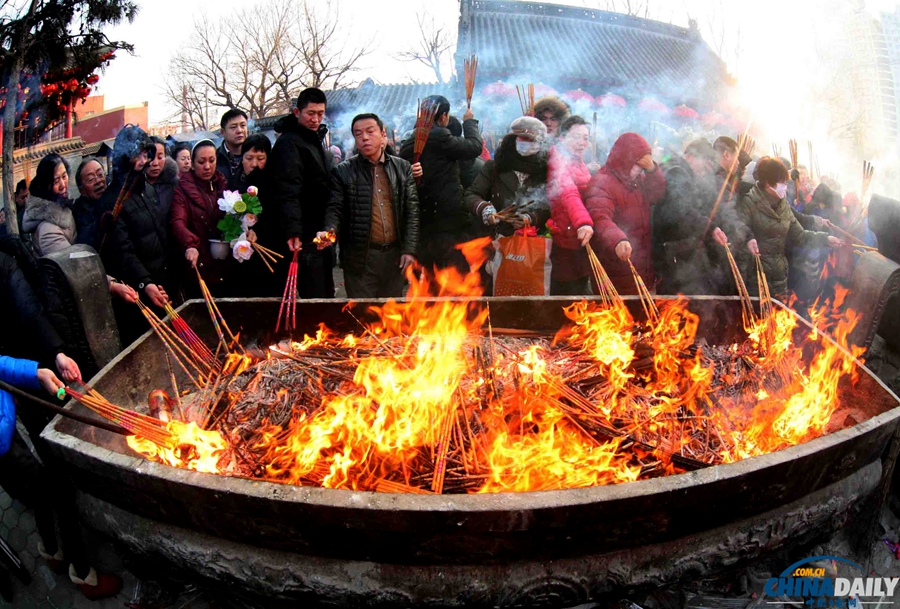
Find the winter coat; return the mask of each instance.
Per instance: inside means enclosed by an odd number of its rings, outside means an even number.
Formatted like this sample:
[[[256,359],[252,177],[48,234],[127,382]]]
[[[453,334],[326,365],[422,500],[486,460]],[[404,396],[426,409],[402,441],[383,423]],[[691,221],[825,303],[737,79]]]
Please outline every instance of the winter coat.
[[[614,250],[620,241],[630,241],[633,250],[631,261],[648,288],[653,289],[655,277],[652,265],[652,245],[650,215],[650,207],[658,202],[665,193],[666,179],[657,165],[652,172],[643,172],[633,182],[630,178],[630,171],[637,161],[652,151],[649,145],[639,134],[625,133],[615,142],[603,168],[592,177],[585,194],[585,206],[594,221],[594,234],[591,244],[599,260],[620,293],[633,294],[637,291],[628,263],[618,258]]]
[[[236,171],[232,171],[227,151],[224,140],[217,149],[217,169],[225,177],[227,184],[227,190],[238,190],[240,185],[240,180],[242,172],[242,168],[239,163]]]
[[[265,212],[279,216],[282,227],[282,241],[299,236],[303,244],[311,244],[317,232],[322,230],[326,207],[331,195],[330,173],[334,166],[333,155],[324,149],[324,139],[327,129],[323,124],[316,133],[302,126],[294,114],[290,114],[276,122],[275,131],[283,134],[276,140],[265,168],[272,177],[270,191],[266,198]]]
[[[106,200],[102,197],[98,200],[92,199],[85,196],[80,196],[73,202],[72,211],[76,228],[76,243],[87,245],[98,251],[103,240],[102,221],[103,214],[110,210],[105,206]]]
[[[38,362],[4,356],[0,356],[0,380],[21,389],[40,390],[41,385],[37,375]],[[16,424],[15,407],[12,396],[0,389],[0,456],[4,455],[10,448],[14,434]]]
[[[167,210],[171,208],[171,204],[174,197],[174,193],[179,181],[179,172],[177,164],[173,159],[167,157],[165,161],[164,167],[156,182],[152,186],[155,191],[158,202]]]
[[[373,182],[374,167],[370,161],[361,155],[357,155],[338,165],[332,172],[332,195],[328,205],[324,222],[325,227],[334,229],[339,239],[341,265],[345,270],[359,272],[364,270],[370,243],[372,214]],[[410,164],[399,157],[385,155],[384,170],[391,186],[392,204],[395,225],[399,236],[401,253],[416,256],[418,252],[419,224],[418,196]]]
[[[575,159],[557,146],[550,149],[548,164],[548,194],[550,202],[551,216],[550,226],[553,237],[553,247],[574,250],[581,249],[581,244],[577,236],[577,230],[584,226],[594,227],[594,222],[584,205],[582,195],[591,179],[590,172],[582,159]]]
[[[516,203],[534,201],[520,211],[530,217],[532,225],[542,230],[550,216],[550,208],[546,191],[548,169],[546,152],[542,151],[534,155],[526,157],[519,154],[515,149],[516,136],[511,134],[504,137],[496,153],[496,158],[485,162],[481,170],[465,194],[464,203],[468,211],[475,216],[473,234],[478,235],[486,235],[496,233],[510,237],[514,231],[513,226],[503,221],[494,229],[485,225],[482,218],[482,210],[489,204],[500,211]],[[521,184],[517,172],[528,176]]]
[[[8,322],[5,329],[0,335],[0,352],[38,360],[45,365],[52,365],[56,355],[64,350],[64,342],[45,314],[45,310],[19,264],[13,256],[0,252],[0,313]]]
[[[423,235],[434,233],[447,233],[465,235],[471,220],[463,204],[463,191],[458,161],[463,161],[480,157],[483,145],[477,120],[470,119],[463,122],[463,137],[453,137],[448,128],[435,125],[432,129],[420,158],[424,174],[418,187],[421,226]],[[411,162],[414,156],[414,137],[403,142],[399,156]]]
[[[224,217],[224,212],[219,209],[217,202],[227,185],[224,176],[217,171],[210,182],[201,181],[194,172],[183,173],[175,190],[171,208],[170,223],[172,233],[178,245],[178,255],[182,260],[187,249],[194,248],[199,252],[198,263],[205,267],[204,278],[207,282],[224,279],[224,261],[213,261],[210,251],[209,239],[222,237],[216,223]]]
[[[121,270],[121,279],[140,291],[142,284],[162,284],[167,292],[174,296],[175,291],[173,283],[174,271],[169,244],[169,219],[171,204],[171,199],[167,202],[158,199],[156,187],[145,183],[142,192],[135,192],[124,202],[111,239],[111,251],[118,260],[118,266]]]
[[[75,243],[77,232],[73,213],[71,207],[67,204],[56,201],[52,201],[29,195],[25,214],[23,220],[23,230],[30,233],[34,232],[33,245],[35,252],[38,256],[44,256],[64,249]]]
[[[789,247],[827,247],[827,233],[804,230],[794,215],[793,210],[784,197],[773,205],[774,197],[770,197],[758,183],[741,201],[738,207],[738,214],[751,232],[750,238],[756,239],[770,291],[774,295],[785,295],[787,291],[788,271],[789,267],[786,253]],[[742,263],[744,278],[749,291],[754,295],[758,294],[755,263],[752,256],[745,256]]]

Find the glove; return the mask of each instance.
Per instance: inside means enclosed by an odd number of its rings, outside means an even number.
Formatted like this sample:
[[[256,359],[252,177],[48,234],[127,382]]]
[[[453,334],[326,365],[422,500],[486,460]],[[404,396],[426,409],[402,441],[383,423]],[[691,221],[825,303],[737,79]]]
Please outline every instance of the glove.
[[[116,223],[113,217],[112,212],[106,211],[101,215],[100,222],[100,227],[103,234],[109,234],[113,232],[115,228]]]
[[[739,154],[739,166],[743,169],[747,167],[752,160],[752,158],[745,150],[741,150]]]
[[[496,208],[492,205],[487,205],[482,211],[482,220],[485,225],[492,226],[498,224],[497,219],[493,217],[496,213]]]
[[[791,180],[795,181],[799,181],[800,177],[799,170],[795,169],[791,169]]]

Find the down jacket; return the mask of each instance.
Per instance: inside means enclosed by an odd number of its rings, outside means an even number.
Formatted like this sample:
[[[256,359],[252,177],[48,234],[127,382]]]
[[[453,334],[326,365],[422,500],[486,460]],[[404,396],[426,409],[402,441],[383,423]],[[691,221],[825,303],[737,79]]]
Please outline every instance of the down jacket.
[[[331,193],[330,171],[335,167],[333,155],[324,149],[324,139],[327,129],[323,124],[316,133],[302,126],[294,114],[290,114],[276,122],[275,131],[282,134],[276,141],[266,165],[267,172],[273,177],[265,203],[265,212],[279,216],[283,229],[283,241],[299,236],[303,244],[311,244],[317,232],[322,230],[325,212]]]
[[[371,232],[374,165],[362,155],[356,155],[338,165],[332,172],[332,193],[324,219],[324,227],[334,229],[339,239],[341,265],[345,270],[359,272],[365,267]],[[400,158],[385,154],[384,169],[391,186],[392,206],[396,226],[400,239],[400,253],[418,256],[419,222],[418,196],[410,163]]]
[[[76,242],[76,227],[73,212],[67,204],[56,201],[51,201],[30,195],[26,205],[26,209],[23,219],[23,230],[28,233],[34,232],[33,245],[36,255],[42,256],[62,250]]]
[[[221,233],[216,227],[219,220],[225,216],[218,206],[218,201],[227,185],[224,176],[216,171],[211,181],[200,180],[193,171],[181,176],[173,198],[170,219],[172,233],[178,245],[178,255],[183,260],[186,249],[195,248],[199,253],[198,264],[202,264],[206,271],[203,277],[208,281],[222,281],[224,264],[214,264],[210,251],[209,238],[220,238]],[[219,263],[228,261],[214,261]]]
[[[145,183],[142,191],[134,193],[124,202],[112,236],[113,251],[118,260],[117,264],[121,271],[121,277],[125,282],[138,289],[141,284],[162,284],[167,292],[174,294],[172,278],[174,274],[169,245],[169,217],[172,199],[170,195],[167,201],[160,199],[154,186]]]
[[[41,386],[37,376],[38,364],[33,361],[13,358],[5,356],[0,356],[0,380],[21,389],[40,389]],[[15,404],[11,395],[4,391],[0,390],[0,456],[4,455],[10,449],[16,426]]]
[[[498,212],[518,202],[534,201],[529,205],[520,211],[529,216],[532,223],[540,232],[550,216],[550,209],[547,197],[546,187],[548,171],[547,160],[547,153],[543,151],[531,156],[524,157],[516,151],[516,135],[509,134],[503,138],[494,159],[484,163],[478,175],[466,191],[464,202],[469,211],[475,216],[475,235],[488,235],[494,231],[483,224],[482,211],[490,203]],[[497,229],[500,234],[511,237],[515,229],[509,223],[501,222]],[[520,183],[518,172],[526,175],[524,182]]]
[[[581,245],[577,237],[577,230],[584,226],[594,226],[594,222],[584,205],[582,195],[591,179],[590,172],[582,159],[574,159],[555,145],[549,152],[548,173],[548,195],[550,200],[551,216],[550,226],[552,233],[554,247],[576,250],[580,249]]]
[[[742,199],[737,208],[738,214],[751,232],[750,239],[756,239],[760,252],[760,256],[771,294],[782,296],[787,293],[789,263],[786,253],[789,247],[798,247],[816,248],[827,247],[828,233],[805,230],[795,216],[785,197],[775,202],[774,196],[769,196],[758,184]],[[742,267],[745,282],[752,295],[758,295],[758,286],[756,280],[756,266],[752,256],[744,256]]]
[[[482,152],[483,144],[477,120],[470,119],[463,122],[463,137],[454,137],[448,128],[436,125],[432,128],[420,159],[424,174],[418,187],[421,226],[424,233],[464,233],[469,223],[469,216],[463,205],[463,189],[461,183],[460,167],[458,162],[478,158]],[[402,145],[399,156],[411,162],[414,155],[414,138],[409,138]]]
[[[625,132],[614,144],[603,168],[592,177],[585,194],[585,205],[594,222],[594,234],[591,245],[620,294],[636,294],[637,290],[628,263],[620,260],[614,252],[618,243],[626,240],[631,243],[633,251],[631,260],[647,287],[652,290],[655,284],[652,262],[652,248],[650,208],[664,196],[666,184],[665,177],[657,165],[651,172],[644,172],[634,180],[629,179],[631,168],[643,157],[651,153],[651,147],[639,134]]]

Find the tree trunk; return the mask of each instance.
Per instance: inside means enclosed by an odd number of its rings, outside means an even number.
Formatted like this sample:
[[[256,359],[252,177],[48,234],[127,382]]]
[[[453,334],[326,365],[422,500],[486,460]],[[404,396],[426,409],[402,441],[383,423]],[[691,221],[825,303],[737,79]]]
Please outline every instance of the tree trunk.
[[[16,115],[17,96],[23,62],[22,57],[18,56],[13,65],[7,85],[7,93],[3,119],[2,140],[2,180],[6,217],[6,225],[7,233],[18,235],[19,231],[15,198],[15,186],[13,160],[15,142],[14,131]]]

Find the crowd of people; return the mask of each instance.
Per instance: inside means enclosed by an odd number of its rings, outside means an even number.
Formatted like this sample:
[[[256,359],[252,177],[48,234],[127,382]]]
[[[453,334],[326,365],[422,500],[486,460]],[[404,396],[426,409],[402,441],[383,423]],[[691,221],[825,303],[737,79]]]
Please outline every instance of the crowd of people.
[[[865,223],[855,222],[861,203],[851,192],[841,200],[840,185],[826,179],[815,185],[806,170],[774,157],[751,158],[732,138],[696,139],[666,155],[637,133],[621,134],[602,165],[593,161],[591,125],[558,98],[538,99],[533,114],[514,119],[494,151],[489,150],[471,108],[458,121],[444,96],[429,97],[437,116],[420,158],[415,163],[415,137],[392,142],[382,119],[371,113],[357,114],[350,126],[356,149],[347,153],[326,143],[327,98],[314,87],[300,92],[292,111],[277,123],[274,145],[264,133],[251,133],[246,112],[232,108],[221,117],[221,146],[207,139],[173,146],[130,125],[117,134],[107,174],[100,159],[86,158],[74,169],[55,153],[42,158],[30,183],[21,182],[14,192],[21,234],[0,238],[0,288],[4,314],[16,329],[0,339],[0,359],[0,380],[52,392],[81,376],[80,365],[66,354],[65,332],[45,297],[37,259],[82,243],[100,254],[124,345],[149,329],[134,303],[139,299],[158,310],[199,294],[196,268],[215,296],[281,296],[290,259],[296,254],[299,266],[297,285],[300,298],[334,298],[337,252],[349,299],[402,297],[409,273],[453,267],[464,273],[470,270],[459,246],[473,238],[536,234],[552,239],[550,295],[580,296],[597,291],[586,247],[592,248],[620,294],[637,294],[632,267],[655,294],[735,294],[736,290],[724,246],[730,244],[751,293],[757,294],[755,258],[759,257],[774,296],[800,291],[803,276],[817,275],[826,248],[840,248],[841,240],[829,233],[838,225],[872,245]],[[71,484],[43,466],[35,473],[8,464],[15,413],[8,395],[0,391],[0,486],[38,503],[42,555],[55,566],[70,564],[70,577],[93,599],[115,593],[120,582],[91,568],[78,528]],[[246,192],[253,187],[264,209],[245,236],[284,256],[270,273],[257,258],[244,261],[214,255],[213,244],[222,236],[218,225],[225,213],[218,202],[226,191]],[[27,407],[18,411],[34,440],[48,417]],[[65,559],[55,535],[52,513],[56,513],[66,550]],[[492,294],[492,275],[482,268],[484,293]],[[69,199],[72,178],[80,196]]]

